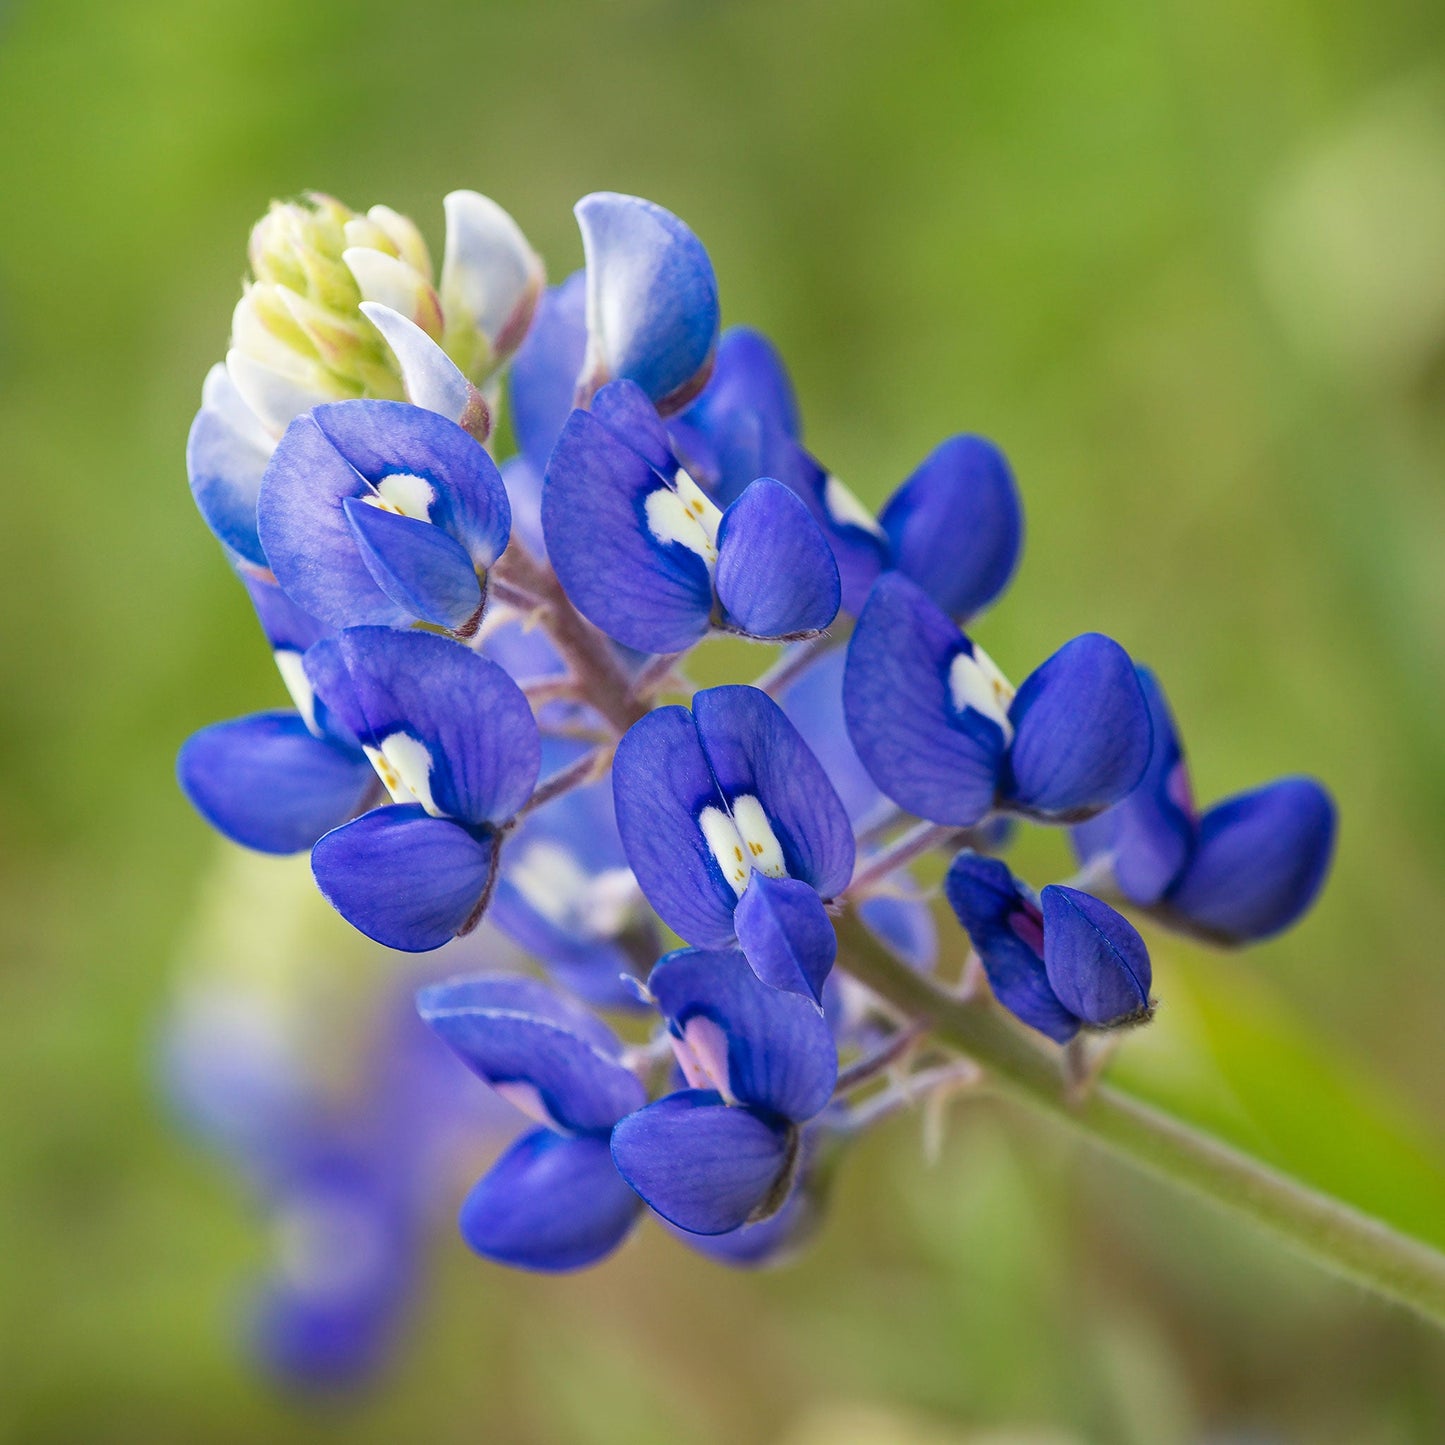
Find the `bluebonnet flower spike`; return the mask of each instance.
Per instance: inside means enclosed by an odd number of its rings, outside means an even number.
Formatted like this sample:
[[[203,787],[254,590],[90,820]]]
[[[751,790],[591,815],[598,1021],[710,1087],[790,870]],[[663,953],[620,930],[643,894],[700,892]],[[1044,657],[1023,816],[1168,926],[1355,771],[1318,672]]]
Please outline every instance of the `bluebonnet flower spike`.
[[[477,1074],[541,1126],[520,1136],[474,1187],[463,1206],[460,1221],[464,1237],[477,1253],[502,1263],[542,1271],[570,1270],[591,1264],[618,1247],[639,1215],[639,1201],[617,1173],[609,1148],[609,1134],[616,1121],[645,1102],[641,1082],[619,1062],[620,1047],[610,1031],[585,1010],[534,981],[517,977],[482,975],[423,989],[417,1000],[421,1015]]]
[[[1125,796],[1140,779],[1149,757],[1151,731],[1147,706],[1127,654],[1108,638],[1089,633],[1065,645],[1027,678],[1016,694],[993,663],[916,584],[894,572],[876,583],[850,642],[843,693],[849,733],[863,763],[881,789],[907,810],[943,825],[972,826],[997,806],[1051,821],[1086,817]]]
[[[652,906],[684,939],[705,947],[724,947],[741,937],[754,970],[769,983],[817,997],[837,946],[822,902],[844,889],[852,873],[855,845],[846,814],[822,768],[777,705],[756,688],[727,685],[695,694],[692,711],[676,706],[657,709],[635,724],[617,748],[613,778],[618,826],[630,864]]]
[[[507,544],[511,513],[500,474],[483,448],[456,424],[425,408],[385,401],[347,401],[317,408],[293,422],[275,451],[262,484],[258,516],[261,541],[278,583],[299,606],[334,627],[368,624],[403,626],[419,619],[463,634],[476,629],[484,599],[482,579]]]
[[[674,215],[649,201],[603,191],[585,197],[574,207],[583,240],[587,282],[587,352],[580,381],[586,396],[610,380],[627,379],[635,382],[660,409],[670,412],[686,404],[706,382],[718,336],[719,308],[717,285],[711,262],[698,238]]]
[[[394,800],[323,836],[312,851],[312,867],[322,892],[356,928],[384,945],[408,951],[429,951],[476,924],[494,878],[500,829],[530,797],[541,764],[537,728],[523,693],[501,668],[459,645],[432,634],[355,627],[318,643],[306,656],[307,671],[318,693],[356,734]]]
[[[739,953],[684,950],[662,959],[648,984],[669,1026],[680,1066],[692,1087],[667,1096],[621,1120],[612,1133],[612,1149],[619,1171],[657,1213],[682,1229],[701,1235],[720,1235],[778,1210],[785,1200],[800,1142],[797,1126],[816,1116],[828,1103],[836,1081],[837,1059],[830,1031],[821,1011],[807,1000],[762,984]]]
[[[1336,823],[1334,804],[1318,781],[1302,777],[1287,778],[1218,803],[1199,816],[1194,808],[1187,767],[1173,719],[1157,679],[1142,666],[1138,673],[1153,719],[1153,747],[1148,768],[1139,785],[1117,806],[1074,830],[1074,844],[1084,861],[1107,859],[1119,890],[1131,902],[1150,909],[1166,924],[1219,944],[1237,946],[1273,936],[1293,925],[1311,906],[1327,875],[1333,851]]]
[[[548,465],[541,506],[548,554],[569,597],[587,617],[616,640],[639,650],[662,653],[687,649],[716,625],[757,637],[774,639],[812,635],[831,623],[839,607],[839,578],[829,545],[802,502],[784,486],[770,479],[756,480],[722,513],[673,458],[665,431],[645,396],[631,382],[616,382],[598,392],[591,412],[575,411],[567,421]]]

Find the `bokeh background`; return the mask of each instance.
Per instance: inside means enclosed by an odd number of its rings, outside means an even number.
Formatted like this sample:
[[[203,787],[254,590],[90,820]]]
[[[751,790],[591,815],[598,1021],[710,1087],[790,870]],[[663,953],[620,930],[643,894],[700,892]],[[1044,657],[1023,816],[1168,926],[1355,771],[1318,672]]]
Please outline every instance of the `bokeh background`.
[[[1117,1061],[1116,1078],[1445,1247],[1445,895],[1445,10],[1421,0],[1054,0],[1043,4],[730,0],[603,4],[347,0],[11,0],[0,18],[0,435],[3,439],[0,856],[0,1435],[20,1441],[752,1442],[1429,1442],[1445,1439],[1445,1343],[1424,1325],[1292,1261],[1250,1233],[1005,1109],[960,1106],[935,1164],[923,1162],[917,1119],[898,1119],[848,1161],[823,1240],[798,1266],[760,1277],[724,1274],[654,1230],[583,1279],[514,1277],[474,1259],[444,1226],[394,1366],[358,1396],[315,1402],[275,1392],[238,1349],[234,1309],[263,1254],[258,1222],[228,1167],[179,1136],[157,1086],[156,1043],[220,849],[171,780],[176,745],[199,724],[281,701],[249,609],[186,496],[182,445],[206,366],[222,352],[250,225],[271,199],[312,187],[413,213],[439,249],[441,193],[477,187],[511,209],[558,278],[581,262],[569,204],[593,188],[644,193],[686,217],[711,248],[726,315],[773,333],[793,365],[813,448],[867,500],[879,501],[945,433],[983,430],[1012,455],[1029,507],[1027,560],[979,636],[1015,676],[1079,630],[1106,630],[1161,673],[1184,726],[1202,799],[1299,769],[1328,779],[1344,814],[1336,876],[1318,910],[1288,938],[1235,958],[1154,937],[1160,1017]],[[1048,841],[1025,851],[1038,882],[1066,865]]]

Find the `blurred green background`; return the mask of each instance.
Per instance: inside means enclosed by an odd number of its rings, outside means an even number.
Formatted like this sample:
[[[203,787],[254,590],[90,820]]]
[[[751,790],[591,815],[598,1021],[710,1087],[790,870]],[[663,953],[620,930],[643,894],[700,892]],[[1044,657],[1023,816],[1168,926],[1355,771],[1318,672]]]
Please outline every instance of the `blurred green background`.
[[[316,1406],[271,1394],[236,1352],[229,1314],[261,1248],[230,1171],[177,1137],[156,1097],[154,1048],[197,892],[219,849],[172,784],[174,748],[197,725],[282,700],[253,618],[186,496],[182,445],[206,366],[222,353],[251,223],[272,198],[319,186],[360,207],[381,200],[415,216],[439,251],[441,193],[473,186],[511,209],[558,279],[581,261],[569,204],[593,188],[652,196],[691,222],[717,263],[726,315],[773,333],[794,367],[814,450],[876,503],[945,433],[979,429],[1006,446],[1026,494],[1030,540],[1020,577],[979,636],[1015,677],[1079,630],[1107,630],[1161,673],[1189,739],[1197,791],[1206,800],[1287,771],[1317,772],[1338,792],[1344,823],[1333,885],[1302,928],[1248,956],[1219,957],[1155,936],[1158,1024],[1125,1051],[1114,1076],[1445,1247],[1445,893],[1445,10],[1421,0],[982,3],[379,3],[375,0],[12,0],[0,14],[0,427],[8,479],[0,542],[6,613],[0,731],[4,946],[0,993],[0,1435],[22,1441],[788,1442],[1434,1442],[1445,1438],[1445,1343],[1424,1326],[1279,1255],[1258,1238],[1007,1111],[963,1106],[933,1167],[909,1118],[872,1137],[847,1166],[823,1242],[798,1266],[762,1278],[724,1274],[654,1230],[583,1279],[535,1280],[484,1266],[443,1230],[424,1299],[394,1370],[359,1398]],[[1056,839],[1024,852],[1040,882],[1065,865]]]

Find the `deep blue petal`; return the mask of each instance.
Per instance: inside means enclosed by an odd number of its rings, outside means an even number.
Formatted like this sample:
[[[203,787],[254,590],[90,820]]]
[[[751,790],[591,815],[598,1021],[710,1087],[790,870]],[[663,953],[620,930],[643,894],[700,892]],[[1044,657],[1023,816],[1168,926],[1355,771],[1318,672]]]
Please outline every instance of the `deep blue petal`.
[[[714,1091],[688,1090],[672,1094],[621,1120],[612,1134],[612,1155],[622,1177],[662,1218],[694,1234],[713,1235],[740,1228],[777,1187],[795,1144],[790,1126],[778,1123],[745,1106],[728,1107]]]
[[[241,579],[250,597],[264,632],[273,650],[303,653],[318,640],[327,635],[330,629],[295,604],[275,582],[243,574]]]
[[[956,857],[945,878],[944,893],[979,956],[996,999],[1020,1019],[1062,1045],[1078,1033],[1079,1019],[1064,1007],[1051,987],[1043,955],[1044,935],[1042,914],[1022,892],[1007,867],[999,860],[982,857],[966,850]]]
[[[724,947],[733,939],[733,911],[737,897],[714,859],[697,820],[704,807],[724,807],[691,715],[684,707],[672,706],[653,710],[632,727],[618,746],[612,770],[617,827],[630,865],[645,895],[661,918],[685,940],[706,947]]]
[[[717,533],[718,558],[715,579],[716,593],[732,624],[747,634],[764,639],[797,636],[819,632],[833,621],[840,604],[840,585],[831,547],[804,504],[792,491],[775,480],[763,478],[753,482],[724,514]]]
[[[1136,671],[1150,711],[1152,738],[1150,760],[1141,781],[1123,801],[1073,830],[1074,847],[1084,862],[1108,853],[1115,880],[1124,897],[1143,907],[1157,903],[1182,873],[1194,848],[1198,825],[1191,794],[1188,772],[1173,717],[1156,678],[1141,666]]]
[[[374,487],[381,487],[385,479],[399,474],[422,479],[435,493],[429,507],[428,520],[455,538],[480,571],[490,567],[507,545],[510,529],[510,505],[499,473],[487,450],[456,423],[423,407],[383,400],[354,400],[318,406],[312,413],[317,427],[349,465]]]
[[[1327,875],[1333,852],[1336,828],[1336,809],[1327,791],[1312,778],[1287,778],[1215,805],[1201,818],[1198,846],[1181,879],[1163,901],[1167,913],[1207,937],[1224,943],[1241,944],[1268,938],[1292,926],[1312,904]]]
[[[233,391],[224,367],[216,367],[207,379],[204,401],[193,422],[187,441],[186,460],[192,495],[205,522],[221,541],[255,566],[268,565],[257,534],[256,513],[258,495],[270,452],[257,423],[246,426],[247,411],[238,396],[217,399],[216,391]]]
[[[605,1052],[569,1028],[508,1006],[503,998],[490,1005],[484,1002],[440,1006],[418,1000],[423,1018],[478,1076],[536,1121],[566,1133],[604,1135],[624,1115],[644,1105],[647,1095],[637,1076],[617,1062],[615,1051]]]
[[[1023,522],[1021,502],[1010,468],[1001,451],[981,437],[956,436],[939,445],[893,495],[879,519],[893,547],[893,566],[919,584],[943,610],[961,623],[984,608],[1004,590],[1016,566],[1021,548]]]
[[[812,888],[796,878],[774,879],[755,870],[734,912],[736,935],[752,969],[765,984],[817,1001],[837,955],[837,936],[821,900]]]
[[[426,780],[437,811],[475,825],[505,822],[529,799],[540,768],[540,740],[526,697],[502,668],[457,643],[434,634],[354,627],[312,650],[307,660],[317,692],[349,723],[354,705],[362,717],[362,739],[378,749],[400,734],[421,744],[430,767]],[[337,683],[333,668],[318,665],[338,655],[343,663],[351,692]]]
[[[1105,1028],[1147,1013],[1152,973],[1147,947],[1132,924],[1108,905],[1086,893],[1064,886],[1045,886],[1040,896],[1044,930],[1044,956],[1049,984],[1064,1007],[1090,1025]]]
[[[999,725],[970,708],[960,712],[954,706],[949,679],[955,659],[972,649],[967,639],[917,585],[897,573],[881,577],[870,594],[850,642],[844,681],[844,705],[851,741],[876,784],[899,805],[923,818],[949,825],[970,826],[984,817],[993,805],[1005,740]]]
[[[676,470],[677,462],[670,445],[667,431],[652,402],[641,388],[629,380],[618,380],[603,386],[592,399],[589,410],[592,415],[664,477],[671,479]]]
[[[361,807],[375,785],[375,776],[364,755],[332,739],[315,737],[297,712],[265,712],[213,725],[196,733],[182,746],[176,763],[180,785],[196,809],[219,831],[244,846],[268,853],[288,854],[309,848],[325,833],[345,822]]]
[[[938,934],[933,912],[921,896],[897,896],[897,892],[891,891],[864,898],[858,906],[860,919],[872,934],[892,953],[917,971],[927,972],[932,970],[937,960]],[[907,874],[894,874],[886,881],[891,890],[911,889],[912,881]]]
[[[540,980],[518,974],[483,972],[460,975],[420,988],[414,997],[418,1015],[429,1022],[433,1015],[450,1010],[479,1009],[526,1015],[574,1034],[611,1059],[619,1056],[622,1048],[615,1034],[589,1009]]]
[[[678,1043],[679,1058],[695,1087],[715,1088],[726,1097],[801,1123],[818,1114],[831,1099],[837,1076],[837,1052],[823,1012],[810,1000],[764,985],[738,950],[713,951],[689,949],[666,955],[652,971],[647,984]]]
[[[380,807],[324,835],[312,850],[312,869],[321,892],[352,926],[383,945],[409,952],[429,951],[449,941],[469,921],[483,893],[496,845],[494,837],[429,815],[418,804]]]
[[[676,1235],[693,1249],[720,1263],[742,1269],[759,1269],[783,1263],[794,1257],[816,1234],[822,1222],[823,1202],[818,1191],[800,1182],[777,1212],[766,1218],[720,1235],[700,1235],[673,1228]]]
[[[259,534],[269,564],[283,590],[306,612],[333,627],[370,623],[395,627],[409,623],[413,617],[378,588],[356,547],[351,528],[340,505],[343,498],[374,495],[366,480],[340,456],[319,428],[311,412],[292,421],[273,454],[260,489],[257,514]]]
[[[426,522],[373,506],[360,499],[348,497],[341,502],[361,555],[374,581],[397,605],[419,619],[456,631],[475,626],[482,603],[482,592],[474,566],[464,549],[441,529]]]
[[[1152,738],[1149,709],[1133,665],[1124,649],[1109,638],[1091,632],[1067,643],[1024,680],[1008,713],[1016,733],[1009,754],[1008,798],[1023,810],[1042,817],[1073,821],[1121,800],[1139,783],[1149,762]]]
[[[586,350],[586,280],[581,269],[542,295],[528,335],[512,361],[509,374],[512,425],[522,454],[539,475],[544,472],[554,444],[573,407]]]
[[[519,454],[502,463],[500,470],[510,503],[512,520],[512,536],[536,558],[546,560],[546,547],[541,522],[542,471],[534,467],[526,457]]]
[[[713,604],[712,584],[704,558],[682,544],[660,540],[647,525],[647,498],[668,489],[668,483],[634,450],[589,412],[572,413],[553,452],[544,484],[541,516],[549,554],[567,595],[584,615],[618,641],[642,651],[668,652],[685,650],[707,633]]]
[[[637,1197],[618,1174],[606,1140],[588,1136],[568,1138],[540,1128],[518,1138],[474,1187],[461,1208],[459,1223],[465,1241],[477,1254],[499,1263],[536,1271],[552,1272],[574,1270],[595,1263],[616,1249],[628,1235],[640,1213]]]
[[[790,877],[803,881],[825,897],[832,897],[846,887],[853,870],[855,846],[849,819],[825,772],[779,706],[759,689],[744,685],[729,685],[700,691],[693,698],[693,715],[711,771],[731,807],[741,795],[757,798],[780,845]]]
[[[582,235],[586,265],[588,345],[587,369],[595,385],[622,377],[636,382],[654,402],[674,409],[690,400],[703,383],[717,341],[719,318],[717,283],[710,260],[698,238],[676,217],[648,200],[612,193],[594,193],[583,198],[574,208]]]

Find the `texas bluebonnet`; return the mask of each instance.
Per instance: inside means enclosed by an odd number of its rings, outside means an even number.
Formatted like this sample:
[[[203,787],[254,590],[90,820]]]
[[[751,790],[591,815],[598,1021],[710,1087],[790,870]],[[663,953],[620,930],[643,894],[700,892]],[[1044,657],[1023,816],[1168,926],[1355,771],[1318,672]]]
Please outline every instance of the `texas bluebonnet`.
[[[201,812],[238,843],[274,851],[309,850],[320,890],[355,927],[397,950],[435,950],[489,917],[548,977],[488,971],[425,988],[421,1014],[471,1069],[532,1121],[475,1186],[462,1210],[463,1235],[486,1258],[538,1270],[573,1270],[608,1255],[649,1214],[709,1256],[744,1266],[783,1258],[816,1228],[837,1158],[868,1121],[977,1077],[978,1069],[930,1040],[928,1011],[907,1017],[859,981],[864,956],[916,987],[957,959],[918,862],[952,858],[941,890],[979,958],[952,1001],[1006,1013],[1078,1061],[1077,1036],[1121,1031],[1153,1017],[1150,955],[1122,907],[1215,941],[1238,943],[1275,933],[1304,913],[1329,867],[1334,809],[1317,783],[1291,779],[1194,815],[1172,722],[1156,685],[1115,640],[1090,632],[1065,643],[1013,688],[971,634],[1015,574],[1024,529],[1016,482],[999,448],[967,433],[936,445],[874,515],[807,448],[793,385],[772,342],[747,327],[721,332],[717,277],[695,233],[654,203],[606,192],[578,203],[585,267],[551,288],[516,225],[488,200],[463,192],[449,198],[447,255],[437,286],[416,228],[382,207],[359,216],[324,198],[275,210],[259,228],[228,364],[208,377],[188,454],[196,503],[252,594],[296,708],[206,728],[181,749],[180,779]],[[998,858],[1022,824],[1072,828],[1085,873],[1034,892]],[[785,648],[752,680],[694,689],[694,646],[720,632]],[[517,452],[495,464],[492,411],[506,403]]]

